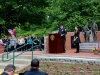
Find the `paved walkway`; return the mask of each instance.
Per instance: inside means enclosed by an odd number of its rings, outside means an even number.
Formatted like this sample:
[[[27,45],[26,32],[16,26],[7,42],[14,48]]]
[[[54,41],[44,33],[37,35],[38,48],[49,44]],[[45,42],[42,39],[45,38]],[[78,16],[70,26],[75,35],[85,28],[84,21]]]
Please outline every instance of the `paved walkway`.
[[[34,51],[34,56],[67,56],[65,57],[69,56],[82,57],[97,58],[100,58],[100,54],[97,54],[97,55],[93,53],[85,52],[75,53],[74,54],[75,50],[67,50],[66,53],[62,53],[54,54],[46,53],[43,51]],[[28,52],[24,53],[24,55],[31,55],[33,53],[31,52]]]
[[[75,50],[67,50],[66,53],[62,53],[56,54],[45,53],[44,51],[34,51],[34,57],[40,59],[42,61],[43,61],[47,62],[45,61],[50,62],[57,62],[70,63],[75,63],[82,64],[86,64],[95,65],[93,64],[98,65],[100,65],[100,54],[97,54],[97,55],[93,53],[85,52],[75,53],[74,54]],[[28,52],[23,55],[31,55],[31,52]]]
[[[34,58],[37,58],[42,61],[49,62],[59,62],[68,63],[72,63],[75,62],[73,63],[84,64],[89,64],[94,65],[92,64],[99,65],[100,65],[100,54],[97,54],[97,55],[93,53],[85,52],[75,53],[74,54],[75,50],[67,50],[66,53],[53,54],[47,53],[43,51],[36,51],[32,52],[34,53]],[[31,51],[27,52],[25,52],[25,53],[21,55],[23,56],[29,56],[31,59],[30,55],[31,57],[32,53]],[[17,52],[14,54],[18,54],[21,52]]]

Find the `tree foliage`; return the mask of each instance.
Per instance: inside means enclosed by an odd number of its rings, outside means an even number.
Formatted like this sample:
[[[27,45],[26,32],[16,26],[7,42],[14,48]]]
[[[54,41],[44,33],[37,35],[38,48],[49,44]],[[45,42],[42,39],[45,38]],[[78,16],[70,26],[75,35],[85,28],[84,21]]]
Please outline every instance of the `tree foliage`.
[[[100,22],[100,4],[99,0],[1,0],[0,3],[0,26],[1,33],[7,33],[7,29],[15,27],[19,28],[19,25],[21,29],[25,31],[37,31],[38,29],[42,29],[45,31],[42,33],[46,33],[45,29],[48,29],[47,33],[51,32],[52,31],[57,29],[59,24],[64,24],[65,28],[66,26],[67,31],[73,31],[74,26],[78,25],[77,26],[81,27],[83,26],[83,22],[87,23],[87,25],[91,26],[91,21],[94,20],[99,26]]]

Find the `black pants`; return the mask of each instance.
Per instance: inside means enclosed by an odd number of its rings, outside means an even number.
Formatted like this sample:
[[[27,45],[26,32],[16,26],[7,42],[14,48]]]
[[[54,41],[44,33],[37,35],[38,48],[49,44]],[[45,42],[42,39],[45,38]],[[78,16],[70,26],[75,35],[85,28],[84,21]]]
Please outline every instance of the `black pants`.
[[[44,45],[41,45],[41,49],[45,50],[44,49]]]
[[[76,52],[79,52],[79,43],[76,43]]]
[[[30,50],[31,52],[32,48],[31,50],[32,44],[28,44],[27,46],[27,50]]]
[[[36,49],[40,49],[38,50],[42,51],[41,48],[41,46],[37,46]]]
[[[41,48],[41,46],[36,46],[39,44],[34,44],[32,45],[36,48],[33,49],[40,49],[38,50],[42,51]]]
[[[19,48],[18,51],[24,51],[25,47],[24,49],[24,44],[20,45],[17,45],[17,48]]]
[[[13,51],[14,50],[14,46],[11,46],[10,50],[9,48],[9,52]]]

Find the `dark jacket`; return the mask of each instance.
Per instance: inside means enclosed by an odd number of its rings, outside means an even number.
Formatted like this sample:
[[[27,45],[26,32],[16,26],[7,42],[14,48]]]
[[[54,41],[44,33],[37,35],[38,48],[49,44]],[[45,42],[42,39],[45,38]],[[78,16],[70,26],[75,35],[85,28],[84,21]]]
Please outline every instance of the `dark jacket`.
[[[75,32],[74,35],[75,39],[77,37],[76,41],[74,42],[76,43],[80,43],[81,42],[80,39],[79,34],[80,36],[80,31],[79,30]]]
[[[80,31],[79,30],[74,33],[74,37],[78,37],[79,39]]]
[[[8,75],[8,73],[4,72],[0,75]]]
[[[47,73],[40,71],[37,69],[30,69],[30,70],[25,72],[24,75],[49,75]]]
[[[42,37],[41,42],[41,44],[44,44],[44,37]]]
[[[33,44],[35,45],[39,45],[40,43],[40,42],[39,38],[34,38],[35,41],[33,42],[37,44]]]
[[[67,32],[65,28],[60,28],[58,32],[58,34],[64,34],[64,37],[67,33]]]
[[[64,42],[66,40],[66,36],[67,32],[65,28],[60,28],[58,32],[58,34],[62,34],[63,35],[62,38]]]

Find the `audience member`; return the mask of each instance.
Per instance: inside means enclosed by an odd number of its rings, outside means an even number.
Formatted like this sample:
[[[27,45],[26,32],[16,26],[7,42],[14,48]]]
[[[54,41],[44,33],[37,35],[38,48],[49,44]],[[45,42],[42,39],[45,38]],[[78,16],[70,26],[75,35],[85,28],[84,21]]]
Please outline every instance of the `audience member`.
[[[31,48],[32,45],[33,44],[33,46],[35,46],[35,49],[39,49],[41,51],[41,49],[44,50],[44,35],[42,39],[41,39],[36,35],[35,37],[31,35],[29,35],[29,37],[27,38],[26,36],[20,36],[19,38],[17,36],[16,37],[12,35],[12,36],[8,36],[8,37],[4,35],[4,36],[2,36],[2,40],[0,41],[0,45],[2,45],[5,46],[5,51],[11,51],[14,50],[15,48],[19,48],[19,49],[17,49],[17,51],[25,50]],[[42,44],[41,44],[42,41]],[[35,41],[34,40],[35,40]],[[34,42],[33,41],[34,41]],[[25,46],[24,46],[25,45]]]
[[[14,75],[14,74],[16,67],[14,65],[10,64],[6,66],[3,73],[0,75]]]
[[[39,60],[37,59],[33,59],[31,62],[31,69],[30,70],[25,72],[24,75],[48,75],[48,74],[39,70]]]
[[[27,38],[28,37],[24,36],[23,37],[25,41],[25,44],[27,44]]]
[[[24,36],[23,37],[25,41],[25,47],[24,47],[26,51],[27,47],[27,44],[26,46],[27,42],[27,38],[28,37]]]
[[[18,41],[16,37],[14,36],[13,36],[10,38],[10,42],[9,47],[10,51],[14,50],[17,46]]]
[[[5,36],[2,36],[2,40],[4,44],[7,42],[7,36],[3,35]]]
[[[44,50],[44,42],[45,36],[44,34],[41,40],[41,49]]]
[[[38,48],[41,52],[41,46],[36,46],[40,44],[41,40],[40,41],[37,35],[36,35],[34,39],[36,40],[33,42],[34,47],[35,45],[37,50]]]
[[[27,48],[28,49],[30,49],[33,43],[33,41],[30,35],[27,40],[27,45],[28,43]]]
[[[34,38],[31,34],[30,36],[33,41],[34,39]]]
[[[5,36],[2,36],[2,44],[1,45],[5,46],[5,50],[4,50],[6,53],[6,49],[9,47],[8,42],[9,41],[7,36],[3,35]]]
[[[19,51],[24,50],[24,47],[22,47],[25,43],[25,39],[21,36],[18,38],[18,47],[21,47],[19,50]]]

